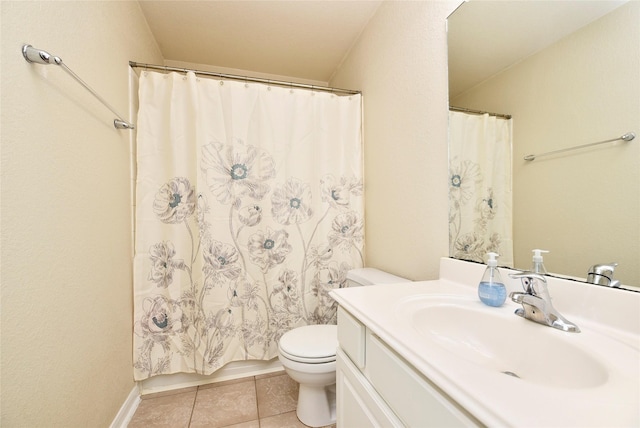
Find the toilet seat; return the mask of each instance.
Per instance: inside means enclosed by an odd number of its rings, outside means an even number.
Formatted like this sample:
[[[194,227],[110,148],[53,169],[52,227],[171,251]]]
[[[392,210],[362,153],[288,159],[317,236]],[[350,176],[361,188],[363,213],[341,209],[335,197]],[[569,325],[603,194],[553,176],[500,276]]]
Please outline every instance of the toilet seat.
[[[283,335],[279,342],[279,351],[285,358],[302,363],[317,364],[332,362],[336,360],[337,338],[337,325],[310,325],[293,329]]]

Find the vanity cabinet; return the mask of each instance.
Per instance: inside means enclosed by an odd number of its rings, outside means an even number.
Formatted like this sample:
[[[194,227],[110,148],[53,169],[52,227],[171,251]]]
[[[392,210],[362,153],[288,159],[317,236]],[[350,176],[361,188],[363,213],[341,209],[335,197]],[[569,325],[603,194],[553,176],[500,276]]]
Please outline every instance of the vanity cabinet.
[[[339,347],[337,351],[337,428],[368,427],[472,427],[481,425],[473,417],[444,394],[431,382],[409,364],[383,341],[369,330],[366,326],[340,306],[338,312],[338,335]]]

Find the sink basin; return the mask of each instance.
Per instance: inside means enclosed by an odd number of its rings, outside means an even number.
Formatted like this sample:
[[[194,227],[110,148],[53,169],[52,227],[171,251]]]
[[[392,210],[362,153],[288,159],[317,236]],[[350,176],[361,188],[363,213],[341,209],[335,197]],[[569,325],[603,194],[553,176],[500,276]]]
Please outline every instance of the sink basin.
[[[413,373],[421,376],[446,396],[446,401],[476,418],[480,426],[499,427],[640,427],[640,327],[638,316],[640,312],[640,293],[631,293],[550,277],[548,283],[554,304],[558,311],[580,327],[581,333],[566,332],[524,319],[513,313],[520,305],[508,300],[499,308],[486,307],[478,300],[476,283],[484,270],[483,265],[442,258],[441,279],[410,283],[336,289],[330,293],[340,305],[364,325],[366,341],[376,339],[388,346],[384,350],[408,363]],[[516,281],[507,284],[508,290],[521,290],[520,284]],[[423,407],[426,415],[431,410],[422,402],[413,404]]]
[[[517,378],[524,382],[559,388],[592,388],[604,384],[608,378],[608,373],[604,365],[586,349],[580,347],[581,333],[567,333],[526,320],[513,314],[514,307],[488,308],[475,299],[467,298],[450,298],[414,297],[398,303],[396,312],[431,345],[435,345],[448,353],[451,358],[464,360],[487,370]]]

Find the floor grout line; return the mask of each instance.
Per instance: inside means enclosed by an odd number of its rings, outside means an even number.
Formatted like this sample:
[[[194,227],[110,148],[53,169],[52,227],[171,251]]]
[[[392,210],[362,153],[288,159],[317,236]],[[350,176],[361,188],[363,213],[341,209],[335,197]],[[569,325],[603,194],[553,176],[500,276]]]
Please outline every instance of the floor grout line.
[[[189,421],[187,427],[190,428],[193,417],[194,412],[198,394],[200,389],[199,385],[196,389],[190,415],[189,417]]]
[[[258,395],[257,380],[255,376],[253,377],[254,381],[254,387],[256,402],[256,412],[258,419],[258,428],[260,428],[261,427],[260,414],[259,400]]]

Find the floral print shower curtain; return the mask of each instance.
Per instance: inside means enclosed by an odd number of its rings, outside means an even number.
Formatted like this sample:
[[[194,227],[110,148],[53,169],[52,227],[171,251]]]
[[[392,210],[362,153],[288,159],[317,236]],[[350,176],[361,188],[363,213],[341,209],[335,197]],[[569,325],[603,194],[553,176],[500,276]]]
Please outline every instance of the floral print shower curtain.
[[[136,218],[134,272],[134,374],[136,380],[178,372],[210,374],[228,362],[248,359],[267,360],[277,356],[277,341],[289,329],[308,324],[328,324],[336,322],[336,303],[327,295],[330,290],[345,286],[347,270],[363,265],[364,232],[363,171],[360,95],[345,96],[276,86],[201,78],[192,72],[164,74],[146,71],[140,75],[137,151]]]
[[[486,262],[487,252],[494,252],[500,255],[499,266],[513,266],[512,198],[512,119],[499,118],[488,114],[480,115],[451,111],[449,115],[449,154],[450,158],[449,181],[449,218],[450,256],[460,259]]]

